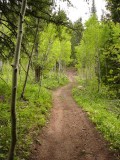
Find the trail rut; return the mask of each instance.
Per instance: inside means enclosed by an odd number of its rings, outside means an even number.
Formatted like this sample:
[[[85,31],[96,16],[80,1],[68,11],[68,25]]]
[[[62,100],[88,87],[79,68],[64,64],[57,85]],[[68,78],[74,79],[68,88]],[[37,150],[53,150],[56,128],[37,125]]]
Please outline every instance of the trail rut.
[[[43,128],[42,132],[39,136],[38,139],[40,140],[40,144],[35,144],[30,160],[116,160],[116,159],[113,154],[109,151],[108,146],[101,135],[96,129],[93,123],[91,123],[87,116],[87,114],[80,108],[79,108],[75,102],[72,97],[71,91],[74,85],[74,77],[72,72],[68,72],[68,76],[71,82],[67,85],[58,89],[53,92],[53,107],[51,111],[51,114],[50,119],[47,125]]]

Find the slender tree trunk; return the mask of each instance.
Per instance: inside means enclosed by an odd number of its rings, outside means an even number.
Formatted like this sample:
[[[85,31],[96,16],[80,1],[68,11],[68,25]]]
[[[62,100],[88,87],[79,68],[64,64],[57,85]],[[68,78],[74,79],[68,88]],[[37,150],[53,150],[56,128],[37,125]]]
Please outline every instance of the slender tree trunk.
[[[40,65],[39,64],[35,64],[35,81],[38,82],[40,81]],[[38,47],[39,41],[38,43],[39,39],[38,37],[35,45],[35,56],[38,61],[38,49],[39,45]]]
[[[2,72],[3,63],[1,59],[0,62],[0,72]]]
[[[107,63],[107,59],[105,57],[105,81],[107,79],[108,71]]]
[[[59,73],[61,73],[62,67],[61,60],[59,60],[59,71],[58,69]]]
[[[39,82],[40,80],[41,73],[40,75],[41,70],[39,65],[35,66],[35,82]]]
[[[38,31],[39,27],[39,20],[38,18],[38,22],[35,35],[34,41],[31,53],[30,55],[28,64],[26,74],[24,83],[23,88],[21,95],[21,98],[24,98],[24,94],[27,82],[29,72],[30,66],[31,61],[33,53],[35,47],[37,36]]]
[[[2,70],[3,64],[2,59],[0,59],[0,72],[2,72]],[[2,12],[0,12],[0,23],[1,25],[2,13]],[[2,29],[3,30],[4,30],[3,26]]]
[[[21,45],[23,32],[23,24],[24,18],[27,2],[27,0],[22,0],[21,9],[19,17],[18,31],[17,38],[16,46],[15,50],[15,54],[13,67],[12,88],[12,92],[11,109],[11,143],[9,153],[8,160],[13,160],[14,158],[14,154],[16,143],[16,138],[17,140],[16,135],[16,101],[17,85],[18,69],[20,54]]]
[[[101,72],[100,59],[100,54],[98,50],[98,93],[100,91],[101,83]]]
[[[35,67],[35,80],[36,82],[40,82],[41,85],[43,73],[43,65],[41,64],[42,65],[37,64]],[[43,58],[43,63],[47,61],[48,57],[49,54],[52,46],[53,41],[52,43],[50,39],[49,42],[49,43],[45,54]],[[36,55],[35,53],[37,60],[38,58],[38,46],[39,38],[37,44],[36,42],[36,47],[35,51]]]

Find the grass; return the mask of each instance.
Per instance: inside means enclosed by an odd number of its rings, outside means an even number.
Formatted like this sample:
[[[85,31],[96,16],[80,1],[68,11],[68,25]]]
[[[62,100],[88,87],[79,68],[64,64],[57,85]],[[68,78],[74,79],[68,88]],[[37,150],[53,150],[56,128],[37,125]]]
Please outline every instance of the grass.
[[[31,145],[32,141],[33,133],[37,135],[37,130],[38,130],[45,125],[47,116],[51,107],[52,97],[50,92],[44,88],[41,88],[40,97],[36,96],[38,95],[38,86],[33,84],[31,88],[29,83],[27,86],[26,94],[25,94],[27,101],[23,101],[19,100],[18,99],[16,108],[17,116],[17,134],[18,138],[16,150],[16,159],[22,159],[23,157],[25,158],[28,156],[29,152],[29,146]],[[10,98],[8,99],[10,90],[9,92],[7,88],[7,91],[4,90],[5,93],[4,100],[0,105],[0,138],[2,141],[2,143],[0,143],[0,159],[6,159],[10,143],[10,106],[9,101],[10,103]],[[4,84],[0,84],[0,90],[5,89]],[[32,132],[29,131],[34,130],[36,131],[36,133]],[[1,92],[3,96],[3,92]],[[25,149],[26,147],[27,149],[27,150]],[[8,91],[8,96],[7,94]]]
[[[49,74],[44,78],[42,83],[44,87],[48,88],[49,89],[54,89],[60,86],[62,86],[68,83],[68,79],[66,75],[62,73],[63,74],[58,74],[53,72],[49,72],[51,73]]]
[[[82,90],[75,88],[73,90],[73,96],[77,103],[86,111],[89,116],[89,117],[96,125],[97,129],[101,131],[103,134],[106,140],[110,142],[110,148],[118,151],[119,149],[120,151],[120,117],[118,116],[120,113],[120,108],[114,104],[112,110],[111,107],[111,101],[107,99],[103,93],[99,93],[93,89],[93,90],[88,87]],[[120,102],[119,100],[117,103],[117,105],[119,101]],[[117,109],[117,113],[116,111]]]
[[[56,79],[57,75],[54,73],[50,73],[43,79],[43,83],[41,88],[40,89],[38,84],[34,82],[34,79],[28,79],[28,82],[26,88],[25,95],[25,99],[27,100],[20,100],[20,96],[22,89],[24,78],[24,73],[22,74],[21,72],[21,76],[19,76],[17,95],[16,114],[17,112],[17,143],[15,153],[15,160],[27,159],[29,155],[30,148],[33,142],[36,138],[41,129],[46,123],[46,121],[49,115],[50,110],[52,106],[52,95],[50,90],[47,89],[54,89],[58,87],[59,86],[66,84],[68,81],[65,75],[61,74],[61,76],[60,77]],[[0,80],[0,141],[0,153],[0,160],[6,160],[7,158],[9,148],[10,144],[11,136],[10,130],[11,126],[10,119],[10,113],[11,91],[11,69],[7,70],[6,65],[3,71],[3,73],[5,73],[0,75],[2,79],[6,80],[6,84],[3,80]],[[32,77],[33,72],[30,76]]]

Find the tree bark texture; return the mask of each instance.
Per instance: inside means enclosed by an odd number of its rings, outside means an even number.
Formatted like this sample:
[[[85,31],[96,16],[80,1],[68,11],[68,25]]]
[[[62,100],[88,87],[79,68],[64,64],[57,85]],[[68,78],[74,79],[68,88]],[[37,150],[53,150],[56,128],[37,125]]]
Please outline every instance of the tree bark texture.
[[[38,82],[40,81],[40,65],[39,64],[35,64],[35,81]],[[38,61],[38,54],[39,50],[38,52],[39,44],[39,39],[38,36],[35,44],[35,57]]]
[[[27,0],[22,0],[21,8],[19,18],[18,28],[17,39],[15,50],[15,54],[13,68],[12,85],[12,89],[11,106],[11,140],[10,149],[9,151],[8,160],[14,160],[14,155],[17,137],[16,134],[16,100],[17,88],[17,84],[18,70],[20,55],[21,46],[23,31],[23,24],[25,12],[26,10]]]
[[[98,93],[100,91],[101,83],[101,71],[100,58],[100,53],[98,51]]]
[[[101,66],[100,57],[100,53],[98,49],[96,49],[96,54],[97,52],[96,59],[95,65],[96,63],[95,69],[95,73],[97,77],[97,88],[98,92],[100,92],[101,84]]]
[[[35,67],[35,81],[38,82],[40,81],[40,74],[41,76],[40,72],[41,70],[39,65]]]

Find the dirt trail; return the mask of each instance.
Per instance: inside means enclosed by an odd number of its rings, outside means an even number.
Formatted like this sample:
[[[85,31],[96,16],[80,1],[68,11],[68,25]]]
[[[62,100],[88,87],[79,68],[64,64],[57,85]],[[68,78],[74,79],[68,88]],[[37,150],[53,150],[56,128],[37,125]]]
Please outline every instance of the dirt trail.
[[[68,76],[70,80],[69,84],[65,86],[60,88],[53,92],[53,109],[52,109],[50,118],[49,122],[46,127],[43,128],[42,132],[38,138],[39,138],[40,142],[40,144],[35,144],[30,160],[115,160],[115,158],[109,150],[107,145],[104,141],[102,137],[96,130],[93,124],[89,121],[87,116],[86,113],[81,110],[77,105],[73,99],[71,93],[72,88],[74,84],[74,75],[73,77],[74,72],[68,72]]]

